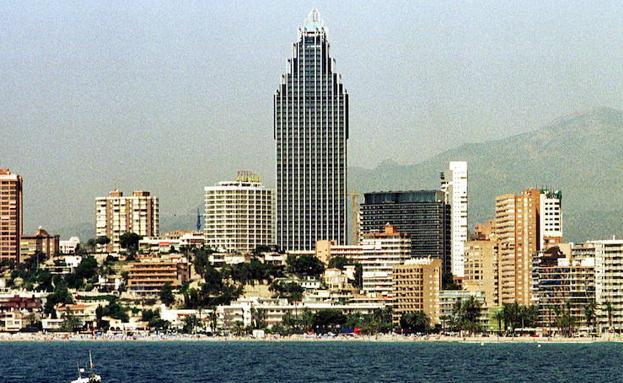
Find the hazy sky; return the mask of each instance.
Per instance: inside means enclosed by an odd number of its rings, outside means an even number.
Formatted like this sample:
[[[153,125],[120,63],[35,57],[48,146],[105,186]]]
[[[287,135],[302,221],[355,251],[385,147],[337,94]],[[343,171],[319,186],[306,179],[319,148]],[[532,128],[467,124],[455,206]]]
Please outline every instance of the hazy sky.
[[[299,27],[312,7],[317,7],[330,32],[332,52],[350,95],[350,121],[349,162],[355,166],[373,167],[386,158],[409,164],[463,143],[503,137],[536,128],[560,116],[601,106],[623,107],[623,2],[463,1],[384,1],[182,2],[96,1],[56,2],[0,2],[0,166],[7,166],[24,176],[26,227],[29,231],[40,224],[51,229],[94,220],[94,198],[114,188],[149,190],[160,196],[162,215],[184,212],[201,203],[203,186],[231,177],[241,168],[258,171],[271,186],[273,181],[272,99]]]

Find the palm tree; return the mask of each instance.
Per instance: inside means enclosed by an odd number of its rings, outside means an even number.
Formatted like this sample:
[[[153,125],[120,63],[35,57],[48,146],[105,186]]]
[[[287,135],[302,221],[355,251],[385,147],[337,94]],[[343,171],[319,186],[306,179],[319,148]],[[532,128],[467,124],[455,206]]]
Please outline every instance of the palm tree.
[[[593,335],[594,331],[594,327],[596,316],[595,312],[596,310],[596,305],[594,301],[590,301],[585,307],[584,305],[584,316],[586,321],[587,327],[591,328],[591,335]]]
[[[254,329],[262,329],[266,327],[266,310],[261,308],[255,309],[257,308],[252,307],[251,310],[251,314],[253,326]]]
[[[494,315],[494,319],[497,321],[498,329],[498,333],[499,335],[502,331],[502,323],[504,320],[504,309],[503,307],[495,311]]]
[[[605,309],[607,313],[609,327],[609,331],[612,332],[613,328],[613,307],[611,303],[612,302],[607,301],[609,302],[605,302]]]

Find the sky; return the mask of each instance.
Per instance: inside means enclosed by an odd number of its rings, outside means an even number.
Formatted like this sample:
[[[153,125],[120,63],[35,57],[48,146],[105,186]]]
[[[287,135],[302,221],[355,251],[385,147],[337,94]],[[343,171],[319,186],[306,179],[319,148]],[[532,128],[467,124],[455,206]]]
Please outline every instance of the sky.
[[[234,177],[238,169],[255,170],[271,187],[274,179],[274,145],[272,137],[272,100],[300,26],[311,9],[316,7],[329,30],[332,53],[350,96],[349,165],[371,168],[386,160],[412,164],[460,144],[502,138],[538,128],[561,116],[605,106],[623,109],[623,2],[559,1],[382,1],[244,1],[196,2],[114,1],[0,2],[0,167],[8,167],[24,177],[26,231],[42,226],[53,229],[94,220],[94,198],[117,188],[127,192],[147,189],[160,197],[161,215],[186,213],[201,203],[204,186]]]

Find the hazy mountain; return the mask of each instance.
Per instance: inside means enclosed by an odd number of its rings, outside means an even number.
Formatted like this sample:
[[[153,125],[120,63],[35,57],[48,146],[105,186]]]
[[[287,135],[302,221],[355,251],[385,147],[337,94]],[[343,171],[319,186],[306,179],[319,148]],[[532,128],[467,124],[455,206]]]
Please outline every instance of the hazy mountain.
[[[496,194],[515,193],[532,186],[549,186],[563,191],[563,204],[565,224],[565,238],[573,241],[600,238],[623,233],[623,112],[608,108],[600,108],[584,114],[566,116],[540,129],[500,140],[464,145],[442,153],[416,165],[401,165],[391,162],[384,162],[374,169],[351,168],[349,175],[350,189],[360,192],[383,190],[398,190],[436,188],[439,183],[439,173],[444,170],[449,160],[467,160],[469,170],[470,226],[494,216],[494,203]]]
[[[450,160],[468,160],[470,179],[470,226],[494,216],[495,195],[506,193],[515,193],[532,186],[549,186],[563,191],[564,226],[566,239],[573,241],[604,238],[623,234],[623,112],[608,108],[600,108],[587,113],[568,116],[555,121],[541,129],[500,140],[463,145],[435,156],[423,162],[412,165],[402,165],[387,160],[374,169],[349,168],[349,189],[357,192],[438,188],[439,176]],[[193,229],[196,222],[196,211],[192,210],[173,216],[162,216],[161,221],[161,230],[166,231],[180,228]],[[84,224],[57,230],[64,237],[77,233],[83,238],[92,237],[94,232],[93,224]]]

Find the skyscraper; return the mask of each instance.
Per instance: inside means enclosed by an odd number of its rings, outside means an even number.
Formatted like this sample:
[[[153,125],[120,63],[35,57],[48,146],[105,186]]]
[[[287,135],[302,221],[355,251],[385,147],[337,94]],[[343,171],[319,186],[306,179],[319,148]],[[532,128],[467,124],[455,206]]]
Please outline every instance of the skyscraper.
[[[159,201],[158,197],[150,195],[150,193],[145,191],[134,191],[132,195],[124,197],[122,192],[118,190],[110,191],[108,197],[100,197],[96,198],[96,237],[109,237],[110,243],[103,245],[98,245],[100,250],[118,253],[121,249],[120,238],[124,233],[132,232],[144,237],[151,237],[159,235]]]
[[[320,19],[318,11],[313,9],[299,31],[298,39],[293,45],[293,55],[288,61],[288,67],[274,96],[274,138],[276,142],[276,230],[277,246],[287,250],[314,250],[316,240],[333,240],[338,244],[345,244],[347,239],[346,218],[348,114],[348,96],[339,74],[335,72],[335,62],[330,55],[326,28]]]
[[[447,273],[450,269],[450,252],[451,248],[450,237],[450,206],[445,200],[445,196],[443,192],[436,190],[421,190],[418,191],[380,192],[364,193],[364,203],[361,206],[361,225],[362,233],[369,233],[375,231],[382,231],[387,223],[395,226],[399,232],[409,235],[411,243],[411,256],[423,258],[433,257],[441,260],[443,273]]]
[[[21,176],[13,173],[7,168],[0,168],[0,260],[12,260],[18,263],[20,262],[20,241],[23,230],[23,208],[22,204],[23,198],[22,194],[23,186],[23,181]]]
[[[518,303],[526,305],[531,305],[531,280],[532,258],[538,252],[562,241],[562,212],[560,208],[561,193],[532,188],[526,190],[519,195],[507,194],[496,197],[496,207],[495,234],[498,241],[499,259],[499,285],[500,303]]]
[[[441,188],[445,193],[447,202],[451,208],[451,271],[454,277],[460,278],[464,277],[464,255],[465,243],[468,239],[468,179],[467,162],[463,161],[450,161],[448,169],[441,176]]]

